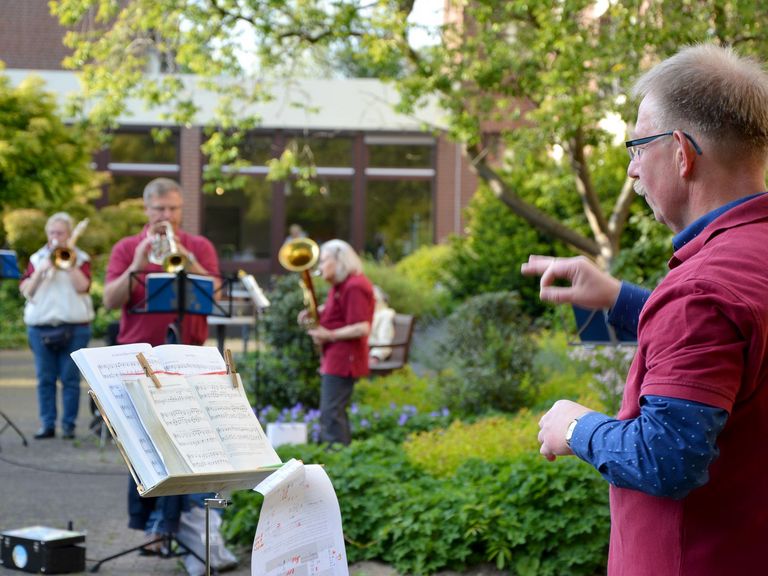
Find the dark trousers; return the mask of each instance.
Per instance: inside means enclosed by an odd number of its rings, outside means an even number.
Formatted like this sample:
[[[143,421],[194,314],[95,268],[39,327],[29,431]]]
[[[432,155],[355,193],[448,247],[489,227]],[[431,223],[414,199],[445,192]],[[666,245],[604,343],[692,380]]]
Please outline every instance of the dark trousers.
[[[351,399],[356,378],[321,374],[320,424],[320,442],[337,443],[348,445],[351,440],[351,435],[347,409]]]
[[[178,532],[181,513],[186,503],[185,496],[167,496],[143,498],[139,496],[136,485],[132,477],[129,477],[128,490],[128,496],[129,528],[141,530],[154,534],[174,534]]]

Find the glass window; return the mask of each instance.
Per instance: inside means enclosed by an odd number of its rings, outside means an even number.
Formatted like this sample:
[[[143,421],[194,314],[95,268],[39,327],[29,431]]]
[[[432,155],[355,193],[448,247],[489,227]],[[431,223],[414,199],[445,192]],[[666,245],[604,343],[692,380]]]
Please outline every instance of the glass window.
[[[433,244],[433,209],[431,181],[385,181],[369,181],[366,209],[366,230],[365,247],[366,253],[379,260],[385,259],[396,261],[409,254],[421,246]]]
[[[270,227],[272,184],[261,178],[249,178],[243,189],[226,191],[221,195],[213,194],[205,195],[205,228],[203,233],[216,247],[220,260],[251,260],[257,258],[270,258]]]
[[[308,154],[316,166],[337,167],[348,167],[352,166],[352,138],[334,137],[313,136],[308,138],[292,138],[286,146],[287,147],[293,143],[297,144],[299,157],[302,159],[304,154]]]
[[[142,198],[144,187],[157,176],[146,175],[113,174],[108,189],[108,205],[115,205],[124,200],[134,198]]]
[[[266,164],[273,156],[273,139],[271,135],[262,135],[248,134],[240,146],[240,157],[252,164],[260,166]]]
[[[178,134],[172,133],[162,142],[156,142],[149,132],[142,133],[115,133],[110,145],[110,161],[121,163],[144,163],[177,164]]]
[[[286,198],[286,228],[295,223],[300,225],[306,232],[308,236],[319,243],[335,238],[339,238],[348,241],[351,237],[351,213],[352,183],[348,180],[326,180],[322,186],[322,193],[317,193],[306,197],[301,191],[287,187],[288,191]]]
[[[368,145],[368,152],[369,157],[368,166],[382,168],[386,167],[391,168],[433,168],[433,163],[432,154],[435,146],[416,144],[401,145],[393,144],[391,145]]]

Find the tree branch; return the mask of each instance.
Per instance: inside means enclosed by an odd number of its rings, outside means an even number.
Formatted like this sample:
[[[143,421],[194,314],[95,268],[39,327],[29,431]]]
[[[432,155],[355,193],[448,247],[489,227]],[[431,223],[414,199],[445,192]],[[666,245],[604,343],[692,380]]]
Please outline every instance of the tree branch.
[[[532,205],[524,201],[507,186],[487,162],[479,147],[474,147],[472,151],[476,158],[471,164],[481,179],[488,184],[495,196],[503,202],[514,212],[536,228],[572,246],[582,252],[596,258],[600,256],[600,247],[595,241],[576,232]]]

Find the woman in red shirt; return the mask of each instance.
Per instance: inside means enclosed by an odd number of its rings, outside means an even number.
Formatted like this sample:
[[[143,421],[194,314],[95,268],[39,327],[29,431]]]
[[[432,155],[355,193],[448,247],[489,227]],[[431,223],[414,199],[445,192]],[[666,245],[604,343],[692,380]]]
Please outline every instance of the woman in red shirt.
[[[321,276],[332,285],[325,303],[320,310],[319,325],[307,331],[313,340],[322,349],[320,418],[321,430],[320,438],[322,442],[349,444],[351,439],[347,410],[357,378],[368,375],[368,336],[370,332],[374,309],[373,286],[363,273],[361,259],[346,241],[335,239],[323,244],[320,249],[319,268]]]

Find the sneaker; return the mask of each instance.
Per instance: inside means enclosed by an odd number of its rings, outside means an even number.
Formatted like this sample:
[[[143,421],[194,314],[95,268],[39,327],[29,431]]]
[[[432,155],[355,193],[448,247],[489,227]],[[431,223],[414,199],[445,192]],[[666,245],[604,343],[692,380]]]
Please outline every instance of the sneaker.
[[[74,429],[67,429],[69,430],[64,430],[62,433],[62,438],[65,439],[73,439],[75,438],[75,434]]]
[[[38,430],[34,436],[34,439],[47,439],[55,437],[55,428],[47,428],[43,427]]]

